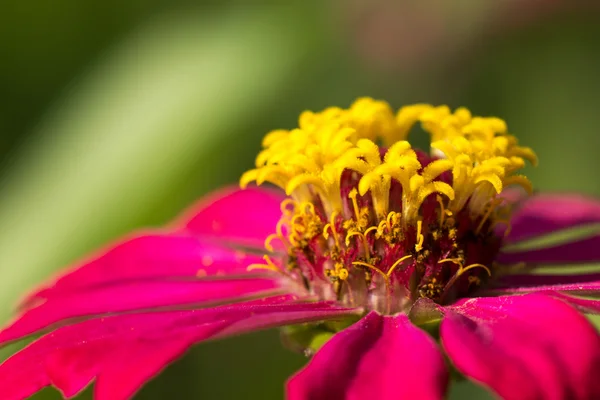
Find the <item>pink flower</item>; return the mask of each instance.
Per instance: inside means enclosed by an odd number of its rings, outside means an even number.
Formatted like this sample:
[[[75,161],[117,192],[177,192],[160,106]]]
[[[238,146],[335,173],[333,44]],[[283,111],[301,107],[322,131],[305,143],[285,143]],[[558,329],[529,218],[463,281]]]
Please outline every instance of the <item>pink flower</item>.
[[[273,189],[230,189],[212,195],[166,229],[138,233],[111,246],[28,296],[22,303],[18,317],[0,333],[0,345],[43,332],[41,337],[0,365],[0,385],[4,399],[23,399],[50,385],[71,398],[93,381],[96,400],[129,399],[140,387],[195,343],[285,325],[286,342],[315,356],[287,384],[287,399],[443,399],[447,389],[451,368],[507,399],[600,399],[600,336],[580,312],[600,313],[600,301],[588,298],[600,295],[600,273],[572,274],[562,268],[551,274],[540,273],[538,268],[600,261],[600,236],[596,231],[579,240],[552,242],[537,248],[535,239],[559,231],[600,223],[600,202],[577,195],[528,195],[505,187],[513,184],[530,190],[528,178],[514,174],[529,160],[536,163],[535,154],[507,133],[502,119],[474,117],[466,110],[422,105],[404,107],[395,115],[386,103],[360,98],[348,109],[331,108],[319,113],[303,113],[297,130],[273,132],[266,137],[255,169],[242,176],[242,184],[268,181],[286,190],[287,196]],[[416,120],[432,135],[432,156],[413,150],[404,139]]]

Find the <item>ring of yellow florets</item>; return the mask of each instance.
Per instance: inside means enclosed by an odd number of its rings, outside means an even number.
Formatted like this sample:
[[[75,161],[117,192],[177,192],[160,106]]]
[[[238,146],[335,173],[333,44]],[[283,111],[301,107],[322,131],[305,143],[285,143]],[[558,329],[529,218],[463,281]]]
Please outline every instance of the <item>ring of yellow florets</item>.
[[[309,289],[314,290],[322,278],[331,283],[332,296],[378,309],[377,301],[385,302],[384,312],[399,306],[389,304],[391,292],[402,293],[398,298],[413,300],[416,295],[446,302],[451,287],[458,286],[459,277],[468,287],[477,286],[491,270],[485,264],[494,260],[473,250],[473,243],[491,249],[499,243],[490,230],[495,224],[506,221],[506,209],[498,196],[507,185],[518,185],[531,192],[531,184],[527,178],[517,174],[527,160],[534,164],[538,161],[532,149],[520,146],[501,119],[474,117],[463,107],[452,112],[448,107],[421,104],[404,107],[395,114],[387,103],[362,97],[348,109],[330,108],[319,113],[303,112],[297,129],[272,131],[263,139],[263,150],[256,159],[256,168],[245,173],[240,184],[269,182],[283,189],[291,197],[282,204],[283,216],[275,234],[268,238],[266,248],[272,252],[272,239],[281,241],[286,250],[287,273],[298,273]],[[413,149],[406,139],[415,122],[420,122],[424,130],[430,134],[432,155],[428,156]],[[265,268],[280,270],[267,255]],[[385,291],[372,290],[379,280]],[[323,289],[320,295],[328,297],[327,290]]]

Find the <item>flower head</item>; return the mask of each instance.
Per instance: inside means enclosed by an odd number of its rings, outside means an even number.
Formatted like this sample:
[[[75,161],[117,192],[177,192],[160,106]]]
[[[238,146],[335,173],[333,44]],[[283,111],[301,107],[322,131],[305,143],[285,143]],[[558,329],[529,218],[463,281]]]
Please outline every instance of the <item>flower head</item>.
[[[600,313],[599,301],[579,296],[600,294],[600,273],[546,275],[537,271],[539,266],[600,261],[600,235],[596,231],[582,239],[532,249],[521,244],[551,232],[600,222],[600,203],[577,195],[531,195],[532,185],[519,171],[528,163],[537,164],[535,152],[520,145],[501,119],[472,116],[468,110],[421,104],[401,108],[396,114],[387,103],[362,97],[348,109],[335,108],[301,114],[298,129],[273,131],[266,136],[255,167],[241,177],[242,190],[223,191],[205,200],[166,230],[140,233],[113,246],[25,298],[17,319],[0,332],[0,343],[48,332],[0,366],[0,381],[5,399],[22,399],[50,384],[71,397],[95,379],[96,399],[128,399],[145,382],[194,343],[284,325],[285,342],[313,356],[308,365],[287,383],[288,399],[443,398],[448,386],[449,369],[485,385],[506,399],[590,399],[600,397],[600,336],[579,311]],[[418,121],[431,138],[430,149],[415,150],[407,139],[412,126]],[[283,190],[245,187],[266,182]]]
[[[505,122],[496,118],[472,117],[468,110],[461,108],[452,113],[447,106],[437,107],[421,104],[402,108],[396,116],[386,103],[365,98],[357,100],[348,111],[332,107],[318,114],[306,112],[300,116],[299,128],[291,131],[279,130],[271,132],[263,141],[264,150],[258,155],[255,168],[242,176],[241,184],[270,182],[282,188],[290,198],[282,204],[282,217],[275,233],[267,238],[266,248],[274,253],[273,242],[277,241],[286,251],[275,263],[270,255],[265,258],[267,264],[250,267],[278,270],[304,284],[307,290],[348,305],[391,314],[408,310],[418,298],[429,298],[441,304],[450,303],[473,292],[492,275],[501,240],[495,229],[501,224],[507,225],[511,205],[500,196],[505,186],[518,185],[531,193],[531,184],[525,176],[515,174],[525,165],[525,161],[538,162],[532,150],[518,145],[516,138],[508,133]],[[415,121],[421,121],[425,130],[431,134],[432,156],[412,148],[406,138]]]

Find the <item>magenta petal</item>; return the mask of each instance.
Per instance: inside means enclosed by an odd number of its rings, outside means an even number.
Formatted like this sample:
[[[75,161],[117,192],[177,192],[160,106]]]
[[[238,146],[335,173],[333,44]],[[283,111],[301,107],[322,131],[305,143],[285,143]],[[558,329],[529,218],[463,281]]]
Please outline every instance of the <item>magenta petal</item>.
[[[195,280],[200,276],[227,275],[242,275],[247,273],[247,266],[253,263],[263,263],[262,257],[235,251],[228,248],[206,242],[188,234],[169,234],[156,232],[140,235],[123,241],[77,265],[50,285],[46,285],[33,293],[27,298],[24,307],[37,300],[74,291],[87,290],[94,287],[126,282],[146,280],[188,279]]]
[[[267,189],[253,187],[244,189],[231,188],[217,192],[202,200],[181,218],[182,223],[178,225],[199,236],[210,236],[224,240],[262,249],[267,236],[276,232],[276,226],[282,215],[280,204],[285,198],[283,194]]]
[[[487,294],[495,294],[524,293],[542,291],[563,291],[581,295],[600,295],[600,273],[595,273],[591,274],[559,275],[544,275],[540,274],[520,275],[511,275],[501,278],[495,283],[493,288],[483,291]]]
[[[562,244],[558,246],[533,250],[514,252],[501,252],[497,258],[498,262],[504,264],[514,264],[523,262],[529,264],[554,264],[577,263],[592,263],[600,261],[600,234],[577,241]]]
[[[50,383],[59,389],[65,397],[71,397],[77,394],[96,377],[95,400],[127,400],[148,380],[157,374],[171,362],[182,355],[194,343],[209,338],[222,329],[225,323],[221,322],[206,325],[195,329],[191,332],[184,332],[176,337],[168,338],[159,336],[144,338],[130,338],[124,335],[120,342],[110,339],[94,339],[86,345],[58,348],[46,356],[45,365],[45,372],[50,379]]]
[[[195,343],[211,336],[222,329],[222,324],[212,324],[198,330],[192,334],[188,334],[169,340],[138,342],[133,346],[126,348],[114,359],[107,363],[97,376],[94,389],[94,399],[99,400],[128,400],[149,380],[159,373],[169,364],[181,356]]]
[[[600,201],[575,194],[543,194],[534,196],[524,201],[511,220],[512,229],[506,240],[511,243],[543,235],[560,230],[582,225],[600,222]]]
[[[158,282],[152,281],[130,282],[118,285],[100,286],[77,292],[68,292],[62,296],[54,296],[37,306],[26,311],[11,324],[0,332],[0,344],[26,336],[59,322],[79,317],[85,317],[130,311],[137,311],[154,308],[184,306],[200,308],[247,299],[259,295],[275,294],[284,290],[277,281],[268,279],[238,279],[236,280],[194,281],[172,281]]]
[[[595,314],[600,315],[600,300],[595,300],[576,297],[572,296],[559,292],[549,292],[548,294],[552,296],[560,299],[564,301],[582,312],[591,314]]]
[[[119,340],[109,335],[105,337],[92,337],[88,343],[62,346],[45,355],[45,368],[41,374],[46,374],[50,383],[57,388],[67,397],[74,396],[82,390],[96,377],[96,382],[94,390],[96,400],[127,400],[148,380],[155,376],[170,363],[180,356],[194,343],[209,339],[224,328],[228,322],[220,321],[197,327],[190,331],[181,330],[179,335],[170,338],[160,334],[132,335],[125,332]],[[63,331],[56,331],[59,336]],[[125,324],[131,329],[132,325]]]
[[[434,341],[424,332],[412,325],[406,315],[384,316],[372,312],[354,325],[338,333],[319,350],[305,368],[289,380],[287,387],[287,400],[323,400],[396,399],[443,399],[448,377],[443,358]]]
[[[543,294],[530,294],[521,296],[468,299],[446,309],[446,314],[441,326],[441,339],[446,352],[458,370],[465,375],[489,387],[501,397],[508,400],[525,399],[585,399],[600,398],[600,382],[597,375],[600,370],[600,337],[594,328],[585,318],[564,302]]]
[[[102,400],[117,400],[128,398],[146,380],[153,376],[195,342],[280,325],[339,318],[357,311],[328,303],[303,303],[288,295],[210,309],[128,314],[90,320],[64,327],[42,337],[11,357],[0,366],[0,386],[2,390],[2,398],[8,400],[25,398],[52,383],[66,395],[70,396],[80,391],[94,378],[98,378],[97,399]]]

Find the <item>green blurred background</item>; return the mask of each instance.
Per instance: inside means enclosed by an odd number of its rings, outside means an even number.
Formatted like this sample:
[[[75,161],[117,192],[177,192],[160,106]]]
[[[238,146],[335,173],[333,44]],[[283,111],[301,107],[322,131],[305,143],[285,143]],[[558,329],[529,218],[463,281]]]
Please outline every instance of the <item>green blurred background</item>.
[[[447,1],[443,0],[397,1],[373,0],[270,1],[218,0],[39,1],[5,0],[0,7],[0,222],[0,318],[5,321],[21,293],[93,249],[137,227],[163,224],[201,195],[224,184],[235,183],[241,172],[250,167],[264,133],[273,128],[293,127],[301,110],[349,105],[355,97],[366,95],[387,100],[396,108],[408,102],[447,103],[453,107],[464,105],[479,114],[494,114],[505,118],[523,143],[537,149],[541,167],[527,171],[539,190],[578,191],[600,196],[597,110],[600,103],[600,9],[591,2],[560,0]],[[281,399],[284,380],[307,360],[281,348],[277,332],[266,332],[196,347],[138,393],[137,399],[189,398],[208,399]],[[474,386],[459,384],[451,397],[490,396]],[[46,390],[37,399],[59,399],[54,391]]]

